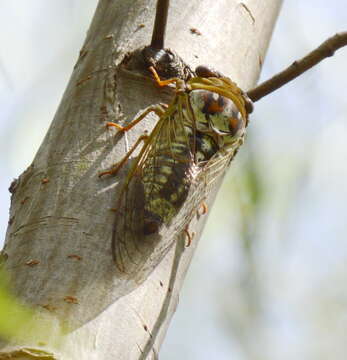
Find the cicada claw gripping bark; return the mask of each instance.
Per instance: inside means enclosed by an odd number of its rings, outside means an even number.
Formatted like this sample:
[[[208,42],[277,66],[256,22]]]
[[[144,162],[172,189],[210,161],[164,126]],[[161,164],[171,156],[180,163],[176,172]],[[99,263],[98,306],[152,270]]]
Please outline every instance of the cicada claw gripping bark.
[[[117,202],[117,211],[112,238],[112,251],[117,267],[124,276],[134,278],[139,282],[144,281],[169,250],[178,236],[185,232],[188,238],[188,247],[194,236],[187,230],[192,218],[207,213],[207,207],[202,205],[215,184],[223,175],[228,165],[242,143],[248,121],[249,100],[234,82],[218,73],[210,71],[201,71],[199,76],[193,77],[186,81],[176,78],[162,81],[153,67],[149,68],[158,86],[174,85],[176,90],[174,98],[168,106],[156,105],[149,107],[139,116],[124,127],[108,122],[107,127],[115,126],[119,131],[129,131],[151,112],[155,112],[159,119],[150,134],[140,137],[125,156],[112,170],[101,172],[99,176],[116,174],[127,161],[139,144],[143,141],[143,146],[132,164],[121,188]]]

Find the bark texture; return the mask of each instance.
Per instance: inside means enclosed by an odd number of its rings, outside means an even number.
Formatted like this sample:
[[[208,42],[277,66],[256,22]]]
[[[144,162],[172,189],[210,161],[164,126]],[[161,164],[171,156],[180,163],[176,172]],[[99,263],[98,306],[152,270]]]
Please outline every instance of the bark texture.
[[[110,251],[111,233],[115,214],[109,210],[115,203],[118,186],[126,174],[125,170],[116,178],[98,179],[98,172],[109,167],[123,156],[127,149],[145,129],[152,129],[155,119],[146,120],[124,136],[114,136],[114,131],[105,129],[105,121],[127,122],[151,104],[167,101],[169,94],[154,87],[152,81],[143,77],[117,71],[117,66],[128,52],[149,44],[154,17],[155,0],[119,1],[100,0],[95,15],[66,90],[51,126],[32,164],[13,185],[9,227],[3,252],[6,256],[5,268],[9,272],[15,295],[36,309],[38,323],[43,331],[34,332],[26,328],[26,337],[16,344],[2,343],[0,360],[8,354],[26,359],[155,359],[178,301],[178,295],[186,272],[207,216],[203,216],[189,226],[196,234],[191,248],[184,248],[184,241],[179,241],[143,284],[117,277]],[[209,64],[228,76],[246,91],[256,83],[281,2],[277,0],[222,1],[175,0],[170,7],[166,46],[175,50],[192,68],[200,64]],[[213,193],[209,199],[210,207],[214,197]]]

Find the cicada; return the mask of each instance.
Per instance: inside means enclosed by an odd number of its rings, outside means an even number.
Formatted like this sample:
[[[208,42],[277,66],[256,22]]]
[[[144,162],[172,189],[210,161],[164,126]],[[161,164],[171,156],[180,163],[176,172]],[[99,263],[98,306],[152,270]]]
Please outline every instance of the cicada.
[[[116,217],[112,240],[112,251],[117,267],[124,275],[141,281],[145,279],[163,258],[179,235],[186,230],[188,225],[211,190],[216,181],[220,180],[226,168],[235,155],[243,141],[251,103],[246,94],[231,80],[203,67],[196,68],[196,76],[186,81],[177,78],[161,81],[152,66],[151,70],[159,86],[175,85],[175,97],[168,106],[158,105],[151,107],[125,127],[112,123],[106,125],[116,127],[120,131],[128,131],[149,113],[153,111],[158,115],[159,119],[150,134],[141,136],[122,161],[112,170],[103,172],[99,175],[115,174],[128,159],[137,146],[143,141],[143,145],[138,155],[131,166],[120,192],[116,207]]]

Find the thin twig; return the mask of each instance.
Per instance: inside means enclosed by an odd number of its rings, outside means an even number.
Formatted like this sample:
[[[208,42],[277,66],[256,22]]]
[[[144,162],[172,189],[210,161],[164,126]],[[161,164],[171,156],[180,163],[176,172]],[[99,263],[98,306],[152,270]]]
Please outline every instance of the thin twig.
[[[336,34],[324,42],[317,48],[301,59],[295,62],[283,71],[249,91],[247,93],[250,99],[254,102],[258,100],[281,87],[314,66],[324,59],[333,55],[335,51],[342,47],[347,45],[347,32],[342,32]]]
[[[151,43],[150,47],[157,49],[163,49],[164,47],[165,32],[166,28],[168,12],[169,4],[169,0],[158,0],[157,4],[155,21],[153,31]]]

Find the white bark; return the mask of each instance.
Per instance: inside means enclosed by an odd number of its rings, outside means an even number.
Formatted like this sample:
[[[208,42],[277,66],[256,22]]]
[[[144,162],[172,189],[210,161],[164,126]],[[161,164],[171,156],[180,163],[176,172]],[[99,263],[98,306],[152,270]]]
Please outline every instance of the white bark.
[[[162,101],[162,92],[153,87],[151,82],[114,71],[125,54],[150,43],[155,4],[154,0],[120,1],[100,0],[97,10],[78,61],[53,122],[30,168],[21,175],[12,198],[10,217],[12,221],[8,229],[4,251],[7,256],[5,267],[9,273],[16,295],[35,308],[40,324],[45,324],[45,332],[32,333],[18,344],[2,344],[0,359],[15,351],[25,359],[33,358],[20,349],[28,348],[45,350],[53,355],[37,354],[37,359],[140,359],[155,358],[178,301],[178,294],[207,216],[189,226],[196,234],[192,246],[185,249],[183,241],[179,241],[142,285],[116,278],[110,250],[111,235],[114,215],[109,209],[114,206],[119,178],[99,180],[97,174],[117,161],[126,150],[124,139],[117,141],[112,132],[105,129],[105,120],[130,119],[150,104]],[[175,50],[189,65],[208,64],[230,77],[246,91],[256,83],[280,5],[280,0],[218,1],[213,0],[193,1],[174,0],[171,5],[167,33],[167,46]],[[145,121],[128,134],[129,145],[146,129],[154,125],[149,121]],[[191,34],[190,28],[197,28],[202,35]],[[36,265],[25,265],[30,260],[37,261]]]

